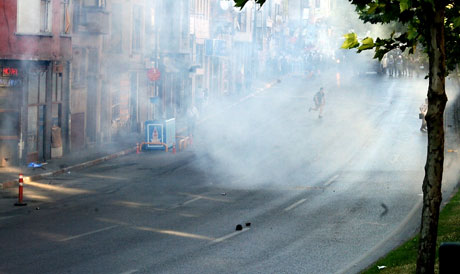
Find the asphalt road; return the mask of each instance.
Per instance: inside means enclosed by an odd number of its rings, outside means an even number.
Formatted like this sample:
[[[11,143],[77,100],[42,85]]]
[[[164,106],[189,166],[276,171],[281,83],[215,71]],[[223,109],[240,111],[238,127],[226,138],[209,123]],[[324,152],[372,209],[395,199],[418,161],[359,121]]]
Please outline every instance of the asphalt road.
[[[93,167],[27,184],[25,194],[30,206],[3,214],[0,220],[0,273],[356,273],[413,234],[419,225],[422,180],[426,151],[426,134],[419,132],[418,107],[423,101],[427,83],[419,81],[371,78],[355,79],[354,85],[338,88],[331,82],[289,78],[275,87],[248,98],[230,108],[215,103],[202,116],[205,121],[199,124],[193,146],[180,153],[146,152],[109,161]],[[307,112],[320,85],[325,85],[327,102],[323,118],[319,119],[317,111]],[[454,171],[445,174],[445,197],[452,191],[459,174]],[[447,157],[446,168],[455,170],[455,157]],[[235,229],[238,224],[242,224],[242,230]]]

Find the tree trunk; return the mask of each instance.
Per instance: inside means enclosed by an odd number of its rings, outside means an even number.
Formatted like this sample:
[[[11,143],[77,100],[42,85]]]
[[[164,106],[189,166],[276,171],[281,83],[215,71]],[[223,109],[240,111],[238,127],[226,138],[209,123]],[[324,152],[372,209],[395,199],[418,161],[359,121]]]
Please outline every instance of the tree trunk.
[[[443,116],[447,100],[445,89],[446,61],[444,39],[444,14],[445,10],[444,5],[438,3],[443,1],[435,1],[436,6],[435,10],[431,7],[426,10],[433,16],[427,16],[427,34],[429,61],[428,111],[426,117],[428,129],[428,142],[427,159],[425,167],[425,175],[423,183],[423,204],[420,233],[420,237],[416,273],[434,273],[438,222],[442,195],[441,191],[444,157],[444,122]]]

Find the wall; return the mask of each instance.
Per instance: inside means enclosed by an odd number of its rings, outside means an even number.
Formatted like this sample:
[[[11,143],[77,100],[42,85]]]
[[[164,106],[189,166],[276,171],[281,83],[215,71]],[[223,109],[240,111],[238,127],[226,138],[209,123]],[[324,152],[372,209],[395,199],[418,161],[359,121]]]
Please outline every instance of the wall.
[[[16,33],[17,25],[17,0],[4,0],[0,2],[0,38],[0,59],[36,60],[53,60],[70,59],[71,55],[71,38],[67,36],[61,36],[62,20],[61,4],[59,0],[52,0],[52,33],[49,35],[24,35]]]

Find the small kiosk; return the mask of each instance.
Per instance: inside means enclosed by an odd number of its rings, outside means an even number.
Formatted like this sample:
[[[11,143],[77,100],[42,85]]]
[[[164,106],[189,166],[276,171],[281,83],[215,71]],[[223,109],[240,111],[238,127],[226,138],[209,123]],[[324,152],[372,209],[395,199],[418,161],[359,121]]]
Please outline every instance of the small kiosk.
[[[142,148],[146,150],[165,150],[171,148],[175,145],[175,137],[176,133],[175,124],[175,118],[165,120],[161,120],[145,121],[145,143]]]

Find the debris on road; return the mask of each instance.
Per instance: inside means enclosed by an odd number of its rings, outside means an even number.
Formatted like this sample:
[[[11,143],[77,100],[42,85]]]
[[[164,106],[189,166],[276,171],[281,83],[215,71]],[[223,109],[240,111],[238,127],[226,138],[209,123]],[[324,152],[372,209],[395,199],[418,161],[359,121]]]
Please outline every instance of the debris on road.
[[[224,193],[221,193],[222,196],[226,196],[228,194]]]
[[[247,226],[245,227],[250,227],[251,225],[250,221],[249,223],[248,221],[245,225]]]
[[[28,164],[28,167],[31,168],[35,169],[38,168],[45,169],[44,166],[45,165],[48,163],[38,163],[32,162]]]
[[[40,207],[37,207],[34,209],[39,210],[40,210]]]
[[[381,203],[381,207],[385,210],[381,213],[380,217],[382,217],[388,213],[388,208],[386,204],[385,203]]]
[[[239,224],[237,225],[235,230],[237,231],[241,231],[243,229],[241,224]]]
[[[385,266],[377,266],[379,270],[384,269],[387,267]]]

